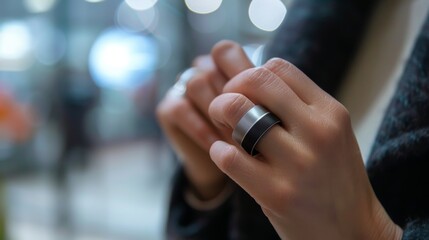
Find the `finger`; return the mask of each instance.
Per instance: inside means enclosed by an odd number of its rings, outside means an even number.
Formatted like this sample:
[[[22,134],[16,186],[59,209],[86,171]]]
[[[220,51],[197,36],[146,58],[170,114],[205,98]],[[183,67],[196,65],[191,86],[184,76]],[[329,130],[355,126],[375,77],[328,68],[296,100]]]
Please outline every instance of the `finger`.
[[[164,123],[164,125],[171,125],[176,126],[191,139],[200,147],[205,150],[208,151],[212,143],[220,139],[219,135],[215,131],[211,125],[195,108],[189,101],[184,98],[178,99],[177,98],[173,100],[166,100],[159,109],[157,113],[159,117]]]
[[[210,83],[217,97],[219,95],[223,92],[223,89],[225,85],[229,79],[226,79],[224,75],[219,72],[215,72],[214,74],[213,72],[213,78],[217,80],[213,81],[210,82]]]
[[[210,55],[206,55],[195,58],[193,65],[197,70],[198,68],[197,74],[190,79],[187,83],[186,89],[186,95],[200,111],[205,117],[208,117],[208,107],[210,103],[215,97],[221,93],[226,82],[227,81],[223,75],[219,72],[214,63]]]
[[[227,175],[238,184],[254,198],[259,202],[263,202],[272,197],[274,188],[270,187],[274,185],[270,176],[272,176],[271,167],[263,162],[259,161],[240,150],[235,146],[222,141],[217,141],[212,146],[210,150],[210,155],[215,164]]]
[[[218,76],[215,76],[208,72],[201,72],[196,74],[192,79],[187,82],[186,91],[186,97],[190,99],[191,101],[203,115],[204,117],[208,119],[208,109],[209,105],[214,98],[218,95],[215,91],[214,87],[212,86],[211,82],[219,80],[213,78]]]
[[[225,75],[227,79],[231,79],[239,73],[246,69],[254,67],[253,63],[249,59],[243,49],[240,45],[232,41],[227,40],[223,40],[216,44],[213,48],[211,52],[214,62],[220,71]]]
[[[209,110],[209,114],[216,126],[223,128],[234,129],[239,121],[254,105],[251,101],[241,94],[231,93],[223,94],[215,99],[211,104]],[[290,165],[283,159],[286,156],[293,158],[299,148],[299,142],[293,139],[293,136],[288,133],[285,129],[278,125],[276,125],[270,129],[260,140],[257,144],[256,148],[266,160],[275,163],[275,161],[283,162],[282,165]],[[287,169],[296,168],[292,166]]]
[[[279,58],[273,58],[268,61],[263,66],[275,74],[287,84],[297,95],[301,99],[307,104],[309,105],[321,103],[326,97],[327,93],[325,92],[307,76],[299,69],[289,62]]]
[[[186,160],[186,158],[192,159],[196,159],[200,158],[206,154],[207,154],[207,150],[202,149],[200,146],[196,147],[195,145],[195,141],[189,138],[188,134],[186,134],[180,129],[175,125],[164,125],[163,130],[167,136],[169,136],[170,143],[174,149],[180,160]],[[186,166],[187,168],[192,167],[199,167],[197,166]],[[182,162],[186,164],[186,161]]]
[[[209,84],[214,90],[216,95],[219,95],[223,90],[224,85],[226,84],[227,80],[225,77],[219,70],[215,64],[213,59],[211,55],[205,55],[199,57],[195,59],[193,65],[199,69],[206,71],[209,75],[211,80],[210,79]]]
[[[304,103],[286,83],[276,75],[264,67],[259,67],[244,71],[235,77],[227,83],[224,89],[224,92],[235,92],[243,94],[256,104],[262,105],[271,111],[281,119],[285,128],[291,131],[294,127],[301,126],[309,116],[310,112],[308,105]]]
[[[193,60],[192,65],[193,66],[198,68],[202,70],[209,70],[216,69],[216,66],[212,59],[211,55],[200,55]]]

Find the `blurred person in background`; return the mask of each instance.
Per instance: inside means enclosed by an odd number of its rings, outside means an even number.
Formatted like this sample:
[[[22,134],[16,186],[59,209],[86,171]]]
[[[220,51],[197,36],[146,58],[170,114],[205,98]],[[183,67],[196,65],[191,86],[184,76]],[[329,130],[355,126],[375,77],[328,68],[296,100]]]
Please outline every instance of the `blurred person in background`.
[[[194,62],[191,74],[173,87],[158,106],[158,116],[162,127],[182,163],[174,182],[167,229],[168,239],[424,239],[429,239],[429,195],[427,189],[428,178],[429,108],[429,18],[423,21],[423,27],[413,40],[414,44],[406,62],[395,91],[383,119],[365,167],[352,127],[348,111],[333,96],[338,96],[339,87],[359,45],[377,1],[337,0],[302,0],[294,3],[281,29],[273,40],[267,57],[276,57],[258,68],[254,67],[238,44],[226,41],[217,44],[209,55],[197,58]],[[258,154],[253,156],[244,151],[231,137],[239,122],[255,104],[263,106],[279,118],[280,123],[267,130],[257,145]],[[378,62],[377,66],[382,67],[385,62]]]
[[[85,169],[88,159],[88,153],[91,149],[92,145],[87,126],[87,114],[93,109],[97,102],[98,97],[97,88],[88,74],[66,71],[66,73],[61,72],[60,75],[65,76],[61,81],[58,81],[58,96],[59,100],[58,109],[58,113],[63,131],[64,135],[64,147],[58,172],[62,176],[67,165],[73,163]],[[73,160],[67,159],[75,157]]]
[[[58,102],[56,108],[56,113],[58,117],[63,135],[64,146],[58,161],[55,167],[54,176],[55,181],[59,194],[57,210],[57,224],[61,227],[70,227],[70,197],[68,182],[68,174],[72,167],[76,167],[80,170],[84,170],[88,167],[90,158],[89,154],[93,147],[87,127],[87,118],[88,114],[94,107],[97,101],[97,90],[95,85],[87,74],[62,69],[59,73],[59,76],[62,76],[58,82]]]

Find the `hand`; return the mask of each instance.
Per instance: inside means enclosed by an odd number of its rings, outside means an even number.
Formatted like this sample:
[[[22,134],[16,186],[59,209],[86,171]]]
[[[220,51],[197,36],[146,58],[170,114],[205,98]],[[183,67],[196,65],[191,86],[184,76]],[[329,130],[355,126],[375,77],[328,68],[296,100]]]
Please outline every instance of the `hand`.
[[[263,106],[281,119],[283,125],[276,125],[262,138],[256,147],[261,154],[254,157],[250,156],[236,144],[231,144],[221,141],[214,142],[210,150],[210,155],[218,167],[241,186],[258,202],[280,236],[285,239],[400,239],[402,230],[392,222],[377,199],[368,180],[358,145],[352,130],[351,122],[347,110],[332,97],[323,91],[295,66],[281,59],[272,59],[261,67],[247,70],[238,75],[228,82],[224,89],[225,93],[216,98],[209,107],[209,114],[217,127],[232,130],[244,113],[256,104]]]
[[[216,196],[223,188],[227,180],[227,178],[216,166],[211,160],[209,154],[209,149],[213,142],[220,139],[232,143],[230,130],[219,131],[212,123],[208,115],[208,106],[215,97],[222,93],[224,86],[228,80],[240,72],[253,66],[242,49],[238,44],[228,41],[224,41],[217,44],[213,49],[211,55],[199,57],[194,61],[193,66],[198,69],[198,73],[187,83],[186,97],[174,97],[168,94],[165,97],[157,107],[157,115],[161,126],[178,156],[182,161],[185,172],[195,193],[203,200],[207,200]]]

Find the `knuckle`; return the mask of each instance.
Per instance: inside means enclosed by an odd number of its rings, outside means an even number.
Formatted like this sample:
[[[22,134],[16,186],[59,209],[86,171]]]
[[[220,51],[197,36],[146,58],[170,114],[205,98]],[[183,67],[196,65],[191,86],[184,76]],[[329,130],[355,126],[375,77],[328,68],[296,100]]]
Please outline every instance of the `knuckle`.
[[[248,84],[253,84],[251,85],[258,86],[265,82],[260,80],[265,79],[266,79],[270,78],[271,74],[271,72],[267,69],[263,67],[258,67],[260,68],[255,68],[254,70],[250,72],[250,76],[247,78]]]
[[[273,71],[286,71],[290,68],[295,66],[294,65],[288,61],[285,60],[280,58],[270,58],[272,59],[268,60],[266,64],[264,64],[265,67]]]
[[[351,126],[351,121],[349,113],[347,109],[340,103],[335,100],[332,100],[332,102],[330,105],[329,114],[325,117],[329,120],[326,121],[328,122],[327,126],[330,130],[332,132],[340,131],[345,128],[349,126]]]
[[[271,83],[272,73],[267,69],[263,67],[254,68],[243,71],[238,78],[236,78],[231,81],[226,85],[225,90],[229,92],[244,92],[248,93],[253,91],[257,92],[264,86]]]
[[[247,98],[240,94],[233,94],[229,100],[229,104],[227,106],[224,111],[225,117],[226,119],[230,119],[235,125],[248,110],[250,108]]]
[[[275,80],[273,73],[269,70],[263,67],[264,68],[257,68],[247,79],[247,81],[243,81],[247,89],[246,92],[251,93],[257,93],[261,91],[259,90],[265,89],[269,89],[271,90],[278,89],[279,85],[278,84]]]
[[[351,125],[351,121],[349,112],[346,108],[346,107],[341,104],[338,104],[337,109],[336,107],[334,116],[337,123],[342,127],[346,127],[350,125]]]

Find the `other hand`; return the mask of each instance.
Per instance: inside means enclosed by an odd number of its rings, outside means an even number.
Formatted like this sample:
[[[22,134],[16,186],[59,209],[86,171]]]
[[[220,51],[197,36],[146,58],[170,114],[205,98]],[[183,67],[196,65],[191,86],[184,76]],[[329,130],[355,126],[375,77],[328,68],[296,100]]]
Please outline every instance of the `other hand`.
[[[232,143],[230,130],[226,129],[220,130],[213,125],[208,115],[208,107],[213,99],[223,92],[223,88],[227,81],[242,71],[253,66],[239,45],[230,41],[222,41],[215,46],[210,55],[202,56],[195,59],[193,65],[197,72],[187,83],[186,91],[186,95],[182,97],[178,97],[168,93],[160,103],[157,108],[157,115],[161,126],[175,151],[181,160],[186,174],[191,185],[196,194],[203,200],[207,200],[216,196],[223,188],[227,180],[227,178],[216,166],[211,160],[209,154],[210,145],[217,140],[221,140]]]

